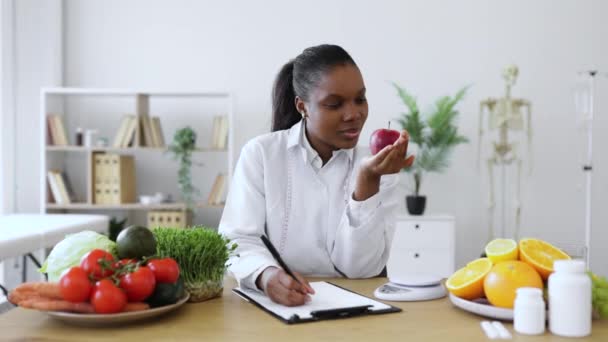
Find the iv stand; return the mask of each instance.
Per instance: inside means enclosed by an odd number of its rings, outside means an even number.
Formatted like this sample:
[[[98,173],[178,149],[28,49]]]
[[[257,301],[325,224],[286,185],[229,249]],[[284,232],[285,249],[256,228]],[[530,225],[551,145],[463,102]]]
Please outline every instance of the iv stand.
[[[586,178],[585,218],[585,228],[586,265],[589,270],[590,268],[591,244],[592,214],[592,206],[591,202],[592,190],[592,177],[593,167],[592,163],[593,151],[593,129],[594,107],[595,78],[598,74],[602,74],[608,77],[608,73],[600,73],[596,70],[589,70],[578,73],[587,77],[588,86],[588,90],[579,92],[575,97],[577,110],[580,114],[587,115],[585,119],[587,134],[587,157],[583,167]]]

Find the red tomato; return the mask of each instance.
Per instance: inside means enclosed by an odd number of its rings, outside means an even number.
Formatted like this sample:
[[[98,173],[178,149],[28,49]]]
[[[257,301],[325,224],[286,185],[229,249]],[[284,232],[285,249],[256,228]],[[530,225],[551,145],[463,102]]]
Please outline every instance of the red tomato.
[[[115,260],[112,254],[106,251],[99,249],[94,249],[88,253],[82,258],[80,266],[93,280],[97,280],[105,278],[110,276],[114,273],[113,266]]]
[[[179,277],[180,271],[179,266],[175,260],[171,258],[164,258],[162,259],[154,259],[149,261],[147,265],[154,274],[156,279],[157,283],[175,283]]]
[[[127,295],[119,288],[109,279],[104,279],[96,282],[91,298],[91,303],[96,313],[108,314],[121,312],[125,307],[127,303]]]
[[[120,287],[125,290],[129,302],[141,302],[150,296],[154,291],[156,284],[154,273],[147,267],[143,266],[137,268],[134,272],[128,273],[120,277]]]
[[[62,275],[59,284],[60,292],[64,300],[75,303],[85,302],[89,299],[92,289],[92,285],[85,271],[79,267],[72,267]]]

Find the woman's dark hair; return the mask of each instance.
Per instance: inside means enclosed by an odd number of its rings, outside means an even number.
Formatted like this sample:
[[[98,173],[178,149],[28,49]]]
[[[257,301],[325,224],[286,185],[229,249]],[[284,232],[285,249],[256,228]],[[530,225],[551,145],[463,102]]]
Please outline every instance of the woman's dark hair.
[[[301,120],[301,115],[297,110],[295,104],[295,97],[297,96],[306,101],[310,92],[318,83],[323,75],[332,68],[336,66],[350,64],[356,66],[356,64],[349,54],[342,48],[336,45],[329,45],[325,44],[307,48],[295,58],[283,66],[276,78],[273,89],[272,96],[272,131],[288,129]]]

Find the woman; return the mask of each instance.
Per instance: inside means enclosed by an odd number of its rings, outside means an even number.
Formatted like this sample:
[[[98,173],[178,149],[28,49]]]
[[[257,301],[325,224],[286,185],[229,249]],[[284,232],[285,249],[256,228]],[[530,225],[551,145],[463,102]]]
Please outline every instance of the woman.
[[[358,67],[346,51],[336,45],[320,45],[305,50],[281,69],[276,79],[273,91],[273,113],[272,132],[252,139],[243,147],[234,175],[219,228],[220,232],[238,244],[237,257],[231,258],[229,269],[241,286],[262,291],[275,302],[290,306],[301,305],[309,300],[314,291],[301,275],[360,278],[377,276],[385,266],[394,230],[394,212],[398,205],[397,174],[402,168],[412,166],[413,156],[406,158],[408,135],[404,130],[397,142],[372,156],[356,146],[368,113],[364,83]],[[297,282],[281,269],[260,240],[263,233],[268,237],[297,277]]]

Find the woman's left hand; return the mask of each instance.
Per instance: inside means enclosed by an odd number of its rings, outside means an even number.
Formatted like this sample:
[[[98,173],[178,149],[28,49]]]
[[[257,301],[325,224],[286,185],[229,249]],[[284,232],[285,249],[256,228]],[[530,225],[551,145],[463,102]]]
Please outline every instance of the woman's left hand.
[[[383,148],[382,150],[375,155],[369,157],[362,163],[360,172],[364,172],[371,176],[377,176],[377,177],[388,174],[393,174],[398,172],[404,168],[410,167],[414,161],[414,155],[406,156],[409,140],[409,136],[408,132],[404,130],[396,142]]]
[[[357,183],[352,198],[358,201],[363,201],[377,193],[379,190],[380,179],[382,175],[392,174],[397,173],[404,168],[410,167],[413,163],[415,158],[413,154],[406,158],[407,149],[409,140],[409,136],[408,132],[404,130],[396,142],[385,147],[375,155],[369,157],[361,163],[361,167],[357,176]]]

